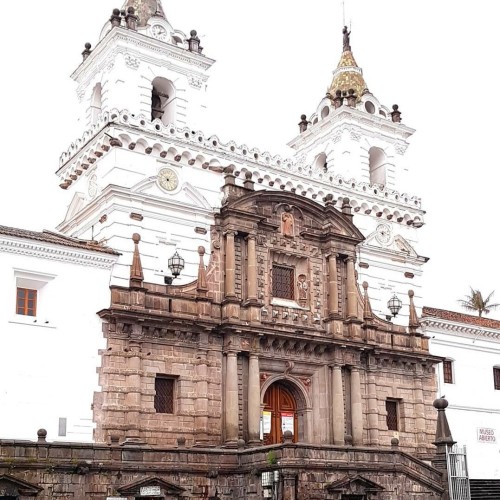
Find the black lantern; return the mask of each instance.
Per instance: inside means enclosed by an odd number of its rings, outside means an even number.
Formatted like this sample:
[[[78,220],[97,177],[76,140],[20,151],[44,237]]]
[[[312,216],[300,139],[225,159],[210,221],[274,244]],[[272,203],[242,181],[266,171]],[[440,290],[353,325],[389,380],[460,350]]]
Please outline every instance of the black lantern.
[[[177,251],[176,251],[173,256],[169,259],[168,260],[168,266],[171,272],[173,277],[176,278],[178,277],[184,268],[185,264],[185,262],[183,258],[179,255]]]
[[[390,299],[387,304],[388,309],[389,309],[394,317],[398,314],[401,309],[402,305],[402,301],[398,298],[396,294],[394,294]]]

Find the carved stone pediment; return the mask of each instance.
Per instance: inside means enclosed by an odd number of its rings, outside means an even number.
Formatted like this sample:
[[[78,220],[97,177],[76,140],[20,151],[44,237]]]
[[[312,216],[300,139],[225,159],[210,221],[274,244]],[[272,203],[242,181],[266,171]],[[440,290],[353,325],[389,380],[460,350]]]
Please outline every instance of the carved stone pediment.
[[[149,477],[116,489],[120,494],[126,496],[135,496],[140,498],[140,495],[148,488],[159,488],[160,494],[161,497],[174,498],[178,498],[185,490],[178,486],[163,479],[156,477]],[[152,495],[146,494],[147,498]]]
[[[0,497],[17,497],[21,496],[26,497],[35,497],[44,489],[35,485],[9,475],[0,475]]]
[[[367,495],[367,498],[371,498],[379,492],[381,492],[385,489],[376,483],[365,478],[359,475],[352,477],[347,476],[326,486],[326,490],[331,494],[348,495]]]

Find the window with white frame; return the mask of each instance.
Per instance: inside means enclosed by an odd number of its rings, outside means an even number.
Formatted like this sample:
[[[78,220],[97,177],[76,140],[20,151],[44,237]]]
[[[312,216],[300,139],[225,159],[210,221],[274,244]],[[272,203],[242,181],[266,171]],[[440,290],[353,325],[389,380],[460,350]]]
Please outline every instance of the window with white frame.
[[[54,275],[19,269],[14,269],[14,289],[12,294],[13,298],[13,311],[15,320],[28,323],[34,323],[50,325],[50,315],[47,285],[56,277]]]

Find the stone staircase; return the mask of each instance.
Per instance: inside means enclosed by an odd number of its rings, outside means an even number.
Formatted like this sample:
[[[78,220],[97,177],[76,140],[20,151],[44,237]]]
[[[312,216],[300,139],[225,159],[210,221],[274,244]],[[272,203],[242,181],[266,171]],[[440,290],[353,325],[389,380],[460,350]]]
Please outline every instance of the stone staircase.
[[[474,479],[470,479],[471,500],[500,500],[500,480],[492,480]]]

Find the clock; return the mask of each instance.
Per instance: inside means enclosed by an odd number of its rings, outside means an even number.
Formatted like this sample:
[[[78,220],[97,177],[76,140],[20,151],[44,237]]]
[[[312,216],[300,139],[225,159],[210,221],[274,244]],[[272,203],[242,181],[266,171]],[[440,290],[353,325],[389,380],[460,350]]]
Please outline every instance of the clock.
[[[152,36],[157,39],[160,40],[164,41],[167,37],[167,31],[165,27],[157,24],[152,26],[151,31]]]
[[[178,175],[170,168],[162,168],[158,173],[158,182],[161,188],[167,191],[172,191],[176,189],[179,183]]]
[[[379,224],[376,229],[376,234],[375,236],[378,242],[383,245],[387,245],[390,242],[391,238],[391,227],[387,224]]]

